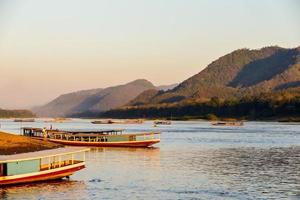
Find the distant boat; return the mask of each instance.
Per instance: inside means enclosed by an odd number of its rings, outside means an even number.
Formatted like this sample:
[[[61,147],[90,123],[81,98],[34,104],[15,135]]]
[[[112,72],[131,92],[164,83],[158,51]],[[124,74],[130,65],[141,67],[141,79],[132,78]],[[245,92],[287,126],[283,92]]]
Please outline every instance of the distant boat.
[[[35,119],[14,119],[14,122],[35,122]]]
[[[212,122],[211,124],[215,126],[243,126],[244,125],[243,121],[239,122],[223,122],[219,121],[221,122]]]
[[[46,123],[62,123],[68,121],[70,121],[70,119],[64,118],[55,118],[51,120],[49,120],[43,121]]]
[[[97,124],[140,124],[144,123],[144,120],[140,119],[134,119],[120,120],[116,120],[109,119],[105,120],[99,120],[93,121],[90,123]]]
[[[75,146],[88,146],[111,147],[148,147],[160,142],[160,132],[151,132],[139,133],[123,134],[123,129],[107,130],[93,130],[87,131],[77,130],[79,131],[73,130],[66,131],[64,130],[48,130],[37,128],[27,128],[23,128],[23,135],[26,136],[38,138],[43,139],[48,139],[49,141],[61,144]]]
[[[277,121],[279,122],[300,122],[300,118],[289,117],[287,118],[282,118]]]
[[[170,125],[173,123],[171,121],[167,120],[155,120],[154,123],[154,125]]]
[[[111,124],[115,123],[111,120],[96,120],[98,121],[93,121],[90,123],[97,124]]]
[[[37,182],[59,179],[70,176],[75,172],[84,168],[85,168],[85,152],[90,149],[78,147],[67,147],[65,148],[61,148],[28,153],[0,156],[0,186],[12,185],[24,183]]]

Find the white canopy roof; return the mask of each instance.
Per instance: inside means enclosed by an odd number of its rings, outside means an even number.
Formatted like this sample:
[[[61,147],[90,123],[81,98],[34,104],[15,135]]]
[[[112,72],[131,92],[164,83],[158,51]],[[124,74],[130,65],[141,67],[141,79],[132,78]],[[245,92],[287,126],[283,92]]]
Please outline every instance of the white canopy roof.
[[[63,147],[65,148],[60,148],[48,150],[38,151],[34,152],[24,153],[12,155],[0,155],[0,163],[14,162],[18,161],[33,160],[43,158],[58,156],[72,154],[88,151],[89,151],[89,148],[81,147]]]

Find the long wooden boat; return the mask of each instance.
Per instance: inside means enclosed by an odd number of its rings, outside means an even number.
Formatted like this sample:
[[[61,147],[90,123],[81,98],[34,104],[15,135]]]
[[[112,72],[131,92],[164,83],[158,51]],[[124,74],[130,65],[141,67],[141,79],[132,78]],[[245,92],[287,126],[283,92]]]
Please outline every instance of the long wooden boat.
[[[62,123],[66,122],[71,121],[71,119],[65,118],[55,118],[50,120],[46,120],[43,122],[48,123]]]
[[[154,123],[154,125],[170,125],[173,123],[171,121],[167,120],[155,120]]]
[[[50,150],[41,151],[21,154],[0,156],[0,186],[4,186],[25,183],[46,181],[49,180],[61,179],[65,177],[68,177],[78,170],[85,168],[85,152],[90,149],[79,147],[67,147],[65,148],[61,148]]]
[[[133,119],[119,120],[105,119],[103,120],[99,120],[93,121],[90,123],[97,124],[140,124],[144,123],[144,120],[140,119]]]
[[[243,121],[239,122],[212,122],[212,125],[217,126],[243,126],[244,125]]]
[[[35,122],[35,119],[14,119],[14,122]]]
[[[38,138],[48,139],[49,141],[66,145],[77,146],[87,146],[110,147],[148,147],[160,142],[160,132],[151,132],[141,133],[123,134],[123,129],[109,130],[93,130],[87,131],[75,130],[71,131],[57,130],[48,130],[37,128],[23,128],[23,135]]]

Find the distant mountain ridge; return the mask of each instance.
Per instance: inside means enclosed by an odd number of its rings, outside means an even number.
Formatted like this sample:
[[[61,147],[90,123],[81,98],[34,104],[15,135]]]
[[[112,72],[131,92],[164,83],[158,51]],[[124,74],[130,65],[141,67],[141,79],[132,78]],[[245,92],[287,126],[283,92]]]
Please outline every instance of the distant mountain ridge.
[[[133,81],[126,84],[105,88],[86,90],[64,94],[58,97],[47,104],[43,106],[32,108],[33,112],[42,117],[63,117],[75,115],[78,113],[91,112],[101,112],[105,111],[122,106],[126,104],[137,96],[144,91],[157,88],[150,82],[144,79],[139,79],[134,81]],[[166,89],[172,88],[172,85],[168,86],[162,86]]]
[[[171,90],[162,92],[152,90],[146,91],[141,94],[129,104],[134,106],[139,105],[170,103],[191,100],[207,100],[213,97],[217,97],[226,99],[248,95],[252,96],[257,95],[263,92],[269,92],[281,90],[284,90],[291,87],[296,88],[300,86],[300,47],[291,49],[287,49],[276,46],[273,46],[255,50],[239,49],[221,57],[207,66],[204,70],[179,84],[178,86]]]
[[[222,99],[239,99],[246,96],[256,97],[263,93],[270,93],[284,91],[300,93],[300,47],[288,49],[274,46],[254,50],[246,49],[239,49],[221,57],[214,61],[197,74],[177,85],[156,87],[147,80],[141,79],[122,85],[101,89],[88,90],[62,95],[48,104],[33,110],[40,116],[83,116],[87,117],[91,114],[98,117],[97,113],[102,113],[112,109],[123,107],[124,108],[154,105],[156,106],[160,104],[164,106],[174,103],[188,104],[192,102],[206,102],[215,97]]]
[[[42,106],[35,107],[31,110],[39,116],[46,117],[52,117],[61,116],[61,117],[65,116],[65,114],[73,112],[73,109],[77,108],[78,105],[84,101],[89,96],[95,95],[96,94],[103,90],[100,88],[98,89],[84,90],[61,95],[52,101]]]

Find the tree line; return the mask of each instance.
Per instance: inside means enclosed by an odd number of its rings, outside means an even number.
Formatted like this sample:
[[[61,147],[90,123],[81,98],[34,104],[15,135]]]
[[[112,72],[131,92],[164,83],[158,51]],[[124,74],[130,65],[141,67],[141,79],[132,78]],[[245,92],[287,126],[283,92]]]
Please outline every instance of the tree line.
[[[0,118],[26,118],[35,117],[35,116],[31,111],[27,110],[8,110],[0,109]]]
[[[161,104],[144,106],[126,107],[112,110],[102,113],[93,113],[94,117],[124,118],[169,118],[178,119],[201,118],[210,119],[213,115],[222,118],[235,118],[255,120],[288,117],[293,117],[300,118],[300,95],[289,93],[266,93],[253,97],[249,96],[245,96],[241,98],[225,99],[221,99],[217,97],[212,97],[208,102],[191,102],[183,104],[159,105]]]

